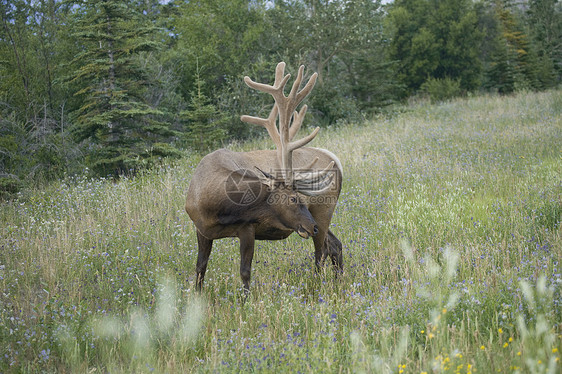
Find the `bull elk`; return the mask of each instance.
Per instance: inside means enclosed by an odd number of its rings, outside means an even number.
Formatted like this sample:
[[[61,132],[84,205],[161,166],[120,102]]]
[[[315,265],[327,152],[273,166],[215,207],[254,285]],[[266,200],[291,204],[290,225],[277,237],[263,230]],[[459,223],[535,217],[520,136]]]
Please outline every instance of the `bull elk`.
[[[187,193],[186,210],[196,227],[198,244],[198,255],[196,267],[196,289],[201,290],[214,239],[238,236],[240,244],[240,272],[246,296],[249,291],[251,271],[255,240],[282,240],[294,232],[304,238],[313,237],[316,269],[320,267],[325,258],[330,257],[337,273],[343,269],[341,241],[328,229],[341,190],[342,166],[337,157],[327,150],[304,146],[314,139],[319,130],[318,126],[305,138],[292,141],[302,124],[307,108],[306,104],[297,112],[297,107],[313,89],[318,73],[313,74],[300,91],[305,66],[300,67],[289,95],[285,96],[284,89],[291,75],[284,75],[285,62],[277,64],[274,84],[270,85],[254,82],[247,76],[243,79],[248,86],[259,91],[271,94],[275,102],[268,118],[261,118],[243,115],[240,119],[247,123],[263,126],[275,144],[277,150],[259,150],[247,152],[235,152],[225,149],[220,149],[205,156],[195,170]]]

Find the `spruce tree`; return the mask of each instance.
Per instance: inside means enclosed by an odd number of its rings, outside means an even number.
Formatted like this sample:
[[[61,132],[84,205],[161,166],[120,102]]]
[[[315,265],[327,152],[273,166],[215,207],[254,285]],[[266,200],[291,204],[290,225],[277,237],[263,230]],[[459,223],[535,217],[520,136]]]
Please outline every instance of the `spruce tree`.
[[[130,7],[126,1],[114,0],[86,0],[80,9],[75,27],[77,31],[74,35],[81,44],[82,52],[72,61],[77,67],[72,77],[72,83],[81,88],[74,94],[82,97],[81,107],[74,112],[75,122],[73,132],[78,141],[84,142],[87,155],[86,162],[97,175],[118,175],[132,172],[156,158],[174,153],[176,149],[165,144],[174,134],[167,124],[154,120],[160,114],[159,110],[148,105],[145,99],[145,93],[150,84],[150,78],[138,63],[138,54],[157,50],[159,46],[154,37],[157,30],[147,18]]]
[[[218,144],[225,137],[226,133],[224,128],[227,118],[217,110],[215,106],[211,104],[209,98],[203,93],[202,89],[204,83],[200,77],[200,72],[198,68],[195,79],[196,90],[192,93],[191,103],[189,110],[180,112],[180,116],[186,120],[187,124],[187,131],[185,132],[186,142],[189,147],[197,151],[207,151]]]
[[[537,57],[537,72],[540,88],[545,88],[554,87],[559,84],[562,78],[562,6],[558,0],[531,0],[528,2],[527,21],[533,46],[536,51]]]
[[[533,50],[529,44],[529,39],[517,15],[518,10],[515,2],[511,0],[492,0],[491,4],[494,14],[496,24],[494,32],[496,34],[491,44],[490,60],[488,68],[486,72],[488,87],[497,89],[501,93],[509,93],[520,88],[537,88],[538,85],[536,57]]]

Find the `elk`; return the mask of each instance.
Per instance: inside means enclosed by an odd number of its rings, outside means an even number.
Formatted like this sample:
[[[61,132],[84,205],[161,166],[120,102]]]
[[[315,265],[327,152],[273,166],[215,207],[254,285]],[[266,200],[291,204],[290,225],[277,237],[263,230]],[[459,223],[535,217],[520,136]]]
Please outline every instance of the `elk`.
[[[313,74],[302,89],[300,89],[305,67],[300,67],[289,95],[285,96],[284,89],[291,75],[284,75],[285,63],[281,61],[276,68],[274,85],[270,85],[254,82],[247,76],[243,79],[249,87],[272,96],[275,103],[267,119],[244,115],[241,120],[247,123],[263,126],[275,144],[277,150],[260,150],[245,152],[236,152],[225,149],[219,149],[203,157],[193,174],[187,194],[185,209],[196,227],[198,244],[198,255],[196,267],[196,290],[201,290],[214,239],[238,236],[240,245],[240,272],[245,295],[249,293],[251,270],[255,240],[283,240],[294,232],[306,239],[312,236],[315,250],[315,262],[317,271],[329,255],[337,273],[343,271],[342,244],[328,228],[342,187],[342,166],[337,157],[329,151],[305,146],[316,137],[319,130],[318,126],[306,137],[292,141],[302,124],[307,108],[306,104],[297,112],[297,107],[313,89],[318,73]]]

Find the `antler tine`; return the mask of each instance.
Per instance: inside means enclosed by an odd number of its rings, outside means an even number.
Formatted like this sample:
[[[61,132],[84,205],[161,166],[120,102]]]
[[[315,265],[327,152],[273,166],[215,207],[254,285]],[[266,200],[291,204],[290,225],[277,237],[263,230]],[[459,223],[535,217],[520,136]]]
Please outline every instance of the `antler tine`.
[[[244,82],[250,87],[259,91],[271,94],[276,100],[281,94],[284,98],[283,89],[287,82],[290,77],[288,73],[282,80],[279,85],[275,84],[274,86],[266,84],[255,82],[247,76],[244,77]]]
[[[292,140],[301,127],[304,117],[306,114],[307,110],[307,106],[306,104],[302,107],[300,112],[294,111],[293,116],[292,123],[289,129],[289,140]]]
[[[290,100],[294,100],[300,86],[304,73],[304,65],[300,65],[297,76],[294,82],[288,97]]]
[[[276,71],[274,85],[276,87],[280,87],[282,81],[285,77],[284,76],[284,70],[286,65],[285,62],[280,62],[276,67]],[[289,73],[287,79],[288,80],[290,76],[290,74]],[[283,88],[285,86],[286,82],[283,84]]]
[[[299,104],[310,93],[314,87],[317,80],[318,75],[319,74],[315,72],[311,77],[303,89],[297,93],[296,98],[296,100]]]
[[[265,119],[263,118],[245,115],[240,118],[243,122],[249,123],[261,126],[265,128],[278,149],[281,146],[280,135],[275,124],[278,114],[278,108],[275,104],[270,113],[269,117]]]
[[[313,131],[312,133],[305,137],[293,142],[289,143],[288,148],[290,152],[294,151],[294,150],[304,146],[314,139],[318,133],[320,129],[319,127],[316,127]]]

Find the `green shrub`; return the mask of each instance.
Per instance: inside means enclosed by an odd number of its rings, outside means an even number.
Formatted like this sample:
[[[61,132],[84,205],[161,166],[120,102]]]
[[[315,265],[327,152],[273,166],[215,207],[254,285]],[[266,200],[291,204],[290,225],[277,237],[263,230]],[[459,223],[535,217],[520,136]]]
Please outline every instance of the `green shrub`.
[[[0,200],[9,198],[13,195],[20,191],[23,186],[22,182],[15,176],[2,176],[0,179]]]
[[[421,91],[429,97],[433,103],[446,101],[452,98],[460,96],[461,94],[460,79],[453,79],[446,77],[442,79],[438,78],[429,78],[423,83],[421,87]]]

